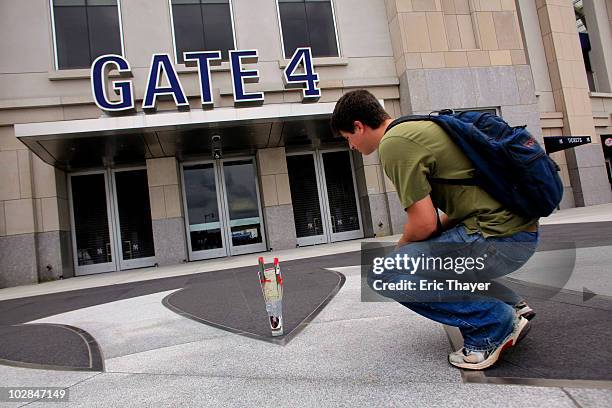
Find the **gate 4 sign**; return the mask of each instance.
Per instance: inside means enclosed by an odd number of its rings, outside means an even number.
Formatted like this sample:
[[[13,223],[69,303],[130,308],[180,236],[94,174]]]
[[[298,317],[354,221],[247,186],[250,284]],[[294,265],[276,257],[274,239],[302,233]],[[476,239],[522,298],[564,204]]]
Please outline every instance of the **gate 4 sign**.
[[[94,101],[99,108],[109,113],[124,113],[133,111],[135,107],[131,68],[127,60],[118,55],[110,54],[97,57],[91,67],[91,84]],[[142,109],[148,112],[155,112],[158,97],[171,97],[178,109],[189,109],[189,103],[180,80],[169,55],[161,53],[152,55],[142,105]],[[319,76],[314,70],[311,48],[297,48],[283,73],[283,80],[286,88],[302,88],[303,102],[317,101],[320,97]],[[229,50],[229,59],[235,105],[248,104],[261,104],[264,100],[264,92],[246,92],[244,83],[259,82],[259,71],[255,69],[246,69],[244,65],[258,62],[258,50]],[[221,64],[221,51],[200,51],[198,52],[184,52],[184,60],[188,66],[198,67],[200,95],[203,108],[213,108],[213,99],[211,77],[211,66]],[[106,91],[109,71],[115,69],[121,78],[112,81],[112,88],[119,96],[119,101],[110,101]]]
[[[309,48],[298,48],[294,53],[289,63],[285,69],[283,79],[286,87],[303,87],[303,102],[312,101],[316,101],[320,98],[321,94],[320,88],[318,88],[319,76],[314,71],[311,49]],[[296,73],[301,64],[304,68],[304,73]]]

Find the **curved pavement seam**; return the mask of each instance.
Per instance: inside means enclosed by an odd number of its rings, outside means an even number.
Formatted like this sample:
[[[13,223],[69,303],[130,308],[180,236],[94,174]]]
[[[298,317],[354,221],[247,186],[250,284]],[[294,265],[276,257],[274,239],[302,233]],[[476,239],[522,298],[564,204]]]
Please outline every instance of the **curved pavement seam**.
[[[572,395],[563,387],[559,387],[562,392],[565,393],[568,398],[575,404],[577,408],[582,408],[582,405],[578,403]]]

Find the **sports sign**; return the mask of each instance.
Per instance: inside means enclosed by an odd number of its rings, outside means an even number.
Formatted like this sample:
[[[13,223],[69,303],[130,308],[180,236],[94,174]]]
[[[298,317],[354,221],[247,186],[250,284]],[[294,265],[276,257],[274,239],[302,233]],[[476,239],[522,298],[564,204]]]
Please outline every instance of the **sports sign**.
[[[559,151],[564,150],[582,145],[591,143],[591,136],[550,136],[544,137],[545,151],[549,154]]]
[[[91,67],[91,84],[94,101],[99,108],[111,114],[134,112],[135,107],[131,68],[127,60],[120,55],[108,54],[96,58]],[[168,53],[152,54],[142,105],[143,110],[150,113],[155,111],[158,97],[171,97],[179,110],[189,109],[189,103],[178,75]],[[283,81],[286,88],[302,88],[303,102],[315,102],[320,98],[319,77],[314,68],[311,49],[305,46],[296,50],[283,72]],[[258,50],[229,50],[229,59],[234,101],[237,106],[247,104],[261,104],[264,100],[264,92],[246,92],[244,83],[259,82],[259,71],[255,69],[247,69],[244,65],[258,62]],[[187,66],[194,66],[198,68],[201,102],[203,108],[212,108],[213,102],[211,75],[211,66],[221,64],[221,51],[216,51],[184,52],[184,59]],[[115,69],[121,79],[111,80],[112,88],[119,96],[119,101],[111,101],[106,92],[109,71]],[[162,86],[162,79],[168,85]]]

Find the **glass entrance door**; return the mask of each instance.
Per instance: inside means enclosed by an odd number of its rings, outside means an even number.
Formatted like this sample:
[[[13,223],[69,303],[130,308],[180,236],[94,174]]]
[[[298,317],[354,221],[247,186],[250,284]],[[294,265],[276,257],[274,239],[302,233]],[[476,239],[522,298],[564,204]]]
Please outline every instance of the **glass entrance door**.
[[[320,188],[319,176],[316,165],[315,153],[308,153],[306,154],[287,154],[287,162],[297,239],[300,246],[319,244],[328,242],[328,223],[324,221],[323,216],[322,204],[324,200],[322,192]]]
[[[338,241],[362,238],[363,236],[359,207],[356,192],[356,184],[353,176],[354,172],[352,161],[349,150],[342,150],[338,151],[330,151],[320,153],[320,166],[323,168],[322,175],[326,200],[326,206],[327,214],[330,224],[330,241],[334,242]]]
[[[354,239],[363,238],[359,207],[356,194],[353,166],[349,151],[345,150],[329,150],[331,151],[287,154],[287,160],[297,238],[300,246]]]
[[[150,266],[155,264],[151,216],[147,177],[145,167],[110,171],[99,171],[71,174],[69,178],[70,203],[75,271],[76,275],[83,275]]]
[[[117,250],[120,270],[150,266],[155,265],[155,257],[151,213],[146,168],[129,170],[113,170],[113,193],[115,214]]]
[[[191,260],[197,260],[223,256],[227,256],[226,239],[222,222],[219,184],[217,170],[214,162],[183,166],[182,175],[183,179],[184,197],[189,253]]]
[[[111,228],[111,214],[107,191],[109,190],[107,172],[102,171],[70,175],[70,201],[73,249],[76,275],[81,275],[114,271],[116,267],[114,256],[115,252],[113,236]]]
[[[223,173],[222,171],[226,208],[227,231],[231,255],[236,255],[255,252],[266,251],[266,246],[263,231],[262,218],[257,181],[257,174],[254,162],[251,158],[244,160],[226,160],[222,161]]]
[[[190,260],[196,260],[257,252],[266,250],[255,164],[252,158],[246,159],[228,159],[188,164],[184,164],[182,173],[184,190],[186,219]]]

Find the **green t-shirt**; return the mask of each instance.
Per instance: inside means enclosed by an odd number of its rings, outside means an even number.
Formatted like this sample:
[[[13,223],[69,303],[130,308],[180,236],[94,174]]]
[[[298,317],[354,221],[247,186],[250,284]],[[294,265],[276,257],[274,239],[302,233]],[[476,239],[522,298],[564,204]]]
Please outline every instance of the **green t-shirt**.
[[[469,233],[481,232],[485,236],[507,236],[523,230],[537,222],[537,219],[521,217],[504,208],[499,202],[478,186],[460,185],[430,184],[427,178],[459,179],[472,178],[474,170],[473,165],[460,149],[438,125],[430,121],[413,121],[394,126],[383,138],[379,146],[379,156],[386,175],[395,185],[402,205],[406,208],[430,194],[434,205],[447,214],[451,222],[464,224]]]

